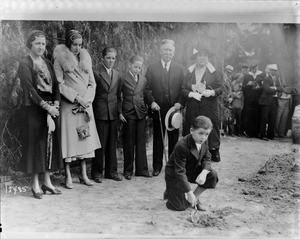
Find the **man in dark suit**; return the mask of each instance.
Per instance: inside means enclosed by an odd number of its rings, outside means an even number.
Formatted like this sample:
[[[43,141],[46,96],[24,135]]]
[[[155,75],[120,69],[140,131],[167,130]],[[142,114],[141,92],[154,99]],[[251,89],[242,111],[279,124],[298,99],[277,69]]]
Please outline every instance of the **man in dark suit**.
[[[250,67],[250,72],[244,75],[243,83],[242,90],[243,88],[244,100],[243,125],[245,126],[243,133],[246,137],[258,137],[259,133],[260,113],[260,108],[258,102],[260,97],[262,93],[262,86],[263,76],[262,72],[258,70],[258,63],[253,63]]]
[[[124,178],[130,181],[133,174],[134,162],[135,160],[135,176],[151,177],[148,171],[148,166],[146,152],[146,141],[145,128],[146,124],[147,108],[144,101],[144,92],[146,81],[146,79],[143,75],[139,74],[143,65],[143,57],[134,54],[130,59],[128,66],[128,71],[123,75],[121,87],[122,99],[122,106],[119,110],[119,117],[123,124],[122,138],[123,140],[124,164]]]
[[[277,72],[278,69],[276,64],[269,65],[270,74],[263,79],[263,91],[259,100],[259,105],[261,105],[261,110],[260,133],[260,139],[265,140],[274,139],[275,129],[275,123],[277,114],[278,100],[278,93],[282,92],[282,86],[281,86]],[[268,123],[267,136],[266,138],[266,126]]]
[[[159,112],[161,113],[161,121],[164,122],[167,111],[173,106],[177,109],[181,108],[183,104],[183,100],[181,96],[181,89],[184,78],[184,70],[181,65],[172,61],[172,59],[175,53],[175,45],[173,40],[166,39],[161,41],[160,51],[161,59],[157,62],[149,66],[145,75],[147,80],[146,93],[146,97],[147,103],[151,106],[153,121],[153,176],[158,176],[163,166],[163,144],[160,125]],[[172,131],[168,131],[168,154],[171,154],[178,140],[179,133],[178,129]],[[162,123],[163,133],[165,130],[165,125]]]
[[[105,177],[117,181],[121,181],[122,177],[118,174],[117,167],[116,147],[117,139],[118,104],[120,104],[120,95],[119,91],[120,83],[120,77],[118,71],[112,68],[114,66],[116,58],[116,50],[111,47],[107,47],[102,51],[103,63],[99,65],[94,73],[97,86],[95,98],[93,102],[93,106],[97,129],[102,146],[103,147],[95,151],[95,157],[92,163],[92,178],[95,182],[100,183],[102,182],[103,174],[103,158],[105,158]]]

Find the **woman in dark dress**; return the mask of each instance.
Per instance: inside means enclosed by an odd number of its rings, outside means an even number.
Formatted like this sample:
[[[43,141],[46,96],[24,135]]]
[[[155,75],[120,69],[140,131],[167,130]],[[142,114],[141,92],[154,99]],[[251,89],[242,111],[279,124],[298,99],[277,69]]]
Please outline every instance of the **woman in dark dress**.
[[[22,108],[23,116],[22,120],[23,124],[21,128],[22,144],[22,153],[21,168],[23,172],[32,174],[32,192],[34,197],[38,199],[42,199],[42,190],[44,194],[48,191],[52,194],[62,194],[59,190],[53,186],[50,177],[50,172],[58,170],[63,167],[61,152],[59,116],[60,95],[58,85],[51,62],[43,58],[46,47],[46,36],[44,32],[38,30],[34,30],[28,34],[26,45],[30,50],[29,55],[20,61],[18,72],[23,91],[23,103]],[[44,181],[40,189],[38,177],[39,173],[44,173]]]
[[[209,61],[209,57],[211,54],[206,45],[198,45],[197,49],[194,49],[193,59],[197,62],[195,64],[189,67],[186,76],[182,93],[183,96],[186,101],[186,108],[185,121],[183,127],[183,136],[189,134],[192,121],[199,115],[204,115],[212,120],[213,128],[208,139],[209,150],[212,155],[212,161],[219,162],[220,158],[219,150],[220,146],[220,121],[218,115],[218,103],[217,98],[221,95],[224,90],[224,85],[222,80],[222,76]]]

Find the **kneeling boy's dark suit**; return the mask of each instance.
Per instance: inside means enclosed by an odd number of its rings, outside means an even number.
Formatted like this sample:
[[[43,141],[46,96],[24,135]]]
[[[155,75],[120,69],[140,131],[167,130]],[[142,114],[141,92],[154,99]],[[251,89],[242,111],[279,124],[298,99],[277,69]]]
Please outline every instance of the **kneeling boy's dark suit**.
[[[190,133],[188,135],[184,137],[177,143],[173,152],[171,155],[169,160],[166,165],[165,172],[166,189],[168,197],[168,200],[166,206],[170,209],[180,211],[187,209],[190,206],[188,202],[185,197],[185,193],[191,191],[191,187],[189,183],[196,183],[195,180],[204,168],[210,171],[207,176],[206,181],[203,185],[197,185],[204,188],[215,188],[218,181],[218,177],[216,172],[211,168],[211,155],[208,148],[208,141],[205,141],[201,146],[200,152],[199,154],[195,143]]]

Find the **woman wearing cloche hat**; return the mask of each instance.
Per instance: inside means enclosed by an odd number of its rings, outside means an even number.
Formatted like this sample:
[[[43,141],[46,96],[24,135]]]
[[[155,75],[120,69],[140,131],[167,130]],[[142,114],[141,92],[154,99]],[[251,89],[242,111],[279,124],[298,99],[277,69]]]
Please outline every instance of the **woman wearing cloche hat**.
[[[217,97],[223,92],[224,88],[222,80],[222,76],[209,61],[209,58],[212,54],[207,45],[201,44],[194,49],[192,59],[196,61],[196,63],[189,67],[186,76],[182,93],[184,98],[186,99],[186,109],[185,120],[183,128],[183,135],[188,135],[192,120],[201,114],[209,118],[213,124],[213,129],[208,139],[209,149],[212,155],[212,160],[217,162],[220,161],[219,149],[220,145],[220,121],[218,117]]]

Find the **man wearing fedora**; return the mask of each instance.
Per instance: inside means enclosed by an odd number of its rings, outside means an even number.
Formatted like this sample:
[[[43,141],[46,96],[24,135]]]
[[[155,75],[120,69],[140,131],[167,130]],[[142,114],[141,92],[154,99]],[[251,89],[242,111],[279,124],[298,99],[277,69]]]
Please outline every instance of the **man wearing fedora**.
[[[275,125],[277,113],[278,101],[278,94],[282,92],[282,87],[278,75],[278,69],[277,64],[269,64],[270,75],[263,79],[263,91],[259,100],[259,105],[261,105],[261,109],[260,132],[260,139],[265,140],[274,139],[275,129]],[[268,129],[265,128],[268,123]],[[267,135],[266,133],[267,130]]]
[[[167,39],[161,40],[160,51],[161,59],[155,63],[149,66],[145,75],[147,80],[146,90],[146,100],[150,107],[150,115],[153,119],[153,176],[158,176],[163,166],[163,152],[164,148],[163,143],[163,137],[161,131],[165,132],[165,124],[161,123],[165,121],[165,117],[169,109],[174,106],[177,111],[183,106],[183,100],[181,96],[181,89],[184,78],[184,70],[182,66],[172,60],[175,53],[175,45],[173,40]],[[168,131],[168,154],[171,154],[178,140],[179,133],[178,129]]]
[[[218,114],[218,98],[224,90],[224,86],[221,73],[215,69],[215,68],[209,61],[209,57],[212,55],[207,45],[202,44],[197,46],[197,49],[194,49],[192,58],[197,62],[189,67],[184,83],[182,94],[186,101],[186,111],[185,120],[183,128],[183,136],[189,134],[190,129],[193,119],[200,115],[206,116],[212,121],[213,129],[209,136],[208,141],[209,149],[212,156],[212,161],[219,162],[220,158],[219,150],[220,144],[220,120]]]
[[[244,96],[243,123],[244,128],[242,133],[247,137],[258,137],[259,133],[260,117],[260,108],[258,102],[262,92],[262,86],[263,76],[262,71],[258,71],[258,63],[253,61],[250,65],[250,70],[248,74],[245,74],[242,87]]]

